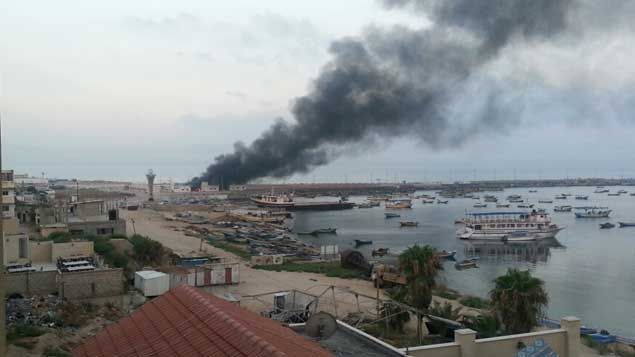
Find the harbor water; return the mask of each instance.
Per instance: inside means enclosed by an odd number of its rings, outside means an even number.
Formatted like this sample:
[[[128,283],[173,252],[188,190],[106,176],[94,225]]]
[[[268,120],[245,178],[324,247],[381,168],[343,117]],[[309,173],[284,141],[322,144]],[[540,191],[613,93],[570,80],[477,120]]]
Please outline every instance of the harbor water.
[[[566,228],[553,240],[537,243],[524,243],[504,244],[497,242],[486,244],[456,239],[455,220],[464,217],[466,212],[529,211],[517,208],[518,203],[511,203],[509,208],[495,208],[496,204],[489,202],[487,208],[472,208],[477,200],[466,198],[448,199],[448,204],[423,204],[421,199],[413,200],[413,209],[387,210],[383,207],[319,212],[297,212],[292,223],[295,232],[311,231],[318,228],[337,227],[337,235],[299,236],[299,238],[317,245],[338,245],[340,249],[358,249],[371,259],[372,248],[389,248],[393,258],[409,246],[416,244],[433,246],[439,250],[457,251],[457,261],[469,256],[479,256],[478,268],[459,271],[455,269],[453,262],[446,262],[438,281],[464,294],[486,297],[496,277],[513,267],[531,270],[534,275],[544,280],[549,297],[547,315],[552,318],[573,315],[581,318],[586,326],[599,327],[621,336],[635,336],[635,228],[619,228],[618,222],[635,222],[635,196],[624,194],[617,196],[595,193],[595,187],[555,187],[551,188],[537,188],[530,193],[528,188],[509,189],[499,192],[480,192],[481,200],[486,193],[497,196],[500,203],[508,203],[505,199],[508,195],[517,194],[537,208],[544,208],[552,217],[553,222]],[[555,205],[588,206],[605,206],[613,210],[609,218],[589,219],[576,219],[573,212],[552,212]],[[419,221],[418,227],[400,227],[399,220]],[[371,240],[373,244],[355,248],[355,239]],[[607,187],[612,193],[622,189],[635,193],[635,187]],[[617,226],[612,229],[599,229],[599,223],[612,222]],[[401,214],[399,218],[385,219],[386,211]],[[555,196],[564,193],[572,195],[565,200],[556,200]],[[365,202],[366,197],[350,197],[351,202]],[[574,195],[589,195],[588,200],[575,200]],[[538,204],[538,200],[553,200],[553,203]],[[416,195],[431,194],[435,192],[417,192]]]

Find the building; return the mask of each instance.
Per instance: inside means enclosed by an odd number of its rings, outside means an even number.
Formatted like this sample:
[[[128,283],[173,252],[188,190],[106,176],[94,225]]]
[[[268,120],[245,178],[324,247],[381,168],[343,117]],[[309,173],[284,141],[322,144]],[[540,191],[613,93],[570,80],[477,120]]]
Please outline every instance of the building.
[[[113,324],[109,325],[72,351],[74,357],[95,357],[118,356],[124,357],[145,356],[169,357],[174,356],[301,356],[324,357],[333,355],[317,343],[304,338],[278,322],[265,318],[244,309],[237,305],[189,286],[182,285],[147,303],[130,315]]]
[[[217,185],[209,185],[209,183],[205,182],[204,181],[201,185],[200,192],[218,192],[220,191],[220,187]]]
[[[2,206],[3,218],[10,219],[15,217],[15,189],[14,174],[13,170],[2,170],[1,174],[2,184]]]
[[[230,185],[229,187],[229,191],[244,191],[246,190],[246,186],[244,185]]]
[[[15,174],[14,177],[15,184],[23,188],[32,187],[38,190],[46,190],[49,186],[49,180],[44,177],[31,177],[26,174]]]
[[[39,225],[40,232],[43,237],[47,237],[51,232],[68,232],[78,235],[84,235],[107,236],[115,234],[126,234],[126,222],[119,217],[118,208],[115,203],[102,200],[89,200],[73,202],[59,206],[37,206],[35,222]]]

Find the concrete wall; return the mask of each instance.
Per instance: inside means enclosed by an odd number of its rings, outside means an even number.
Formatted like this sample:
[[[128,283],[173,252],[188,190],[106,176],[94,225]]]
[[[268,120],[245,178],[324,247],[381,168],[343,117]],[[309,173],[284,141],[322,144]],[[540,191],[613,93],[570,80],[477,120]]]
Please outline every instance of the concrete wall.
[[[112,227],[112,234],[126,234],[126,224],[125,220],[120,219],[115,221],[99,221],[77,222],[69,222],[69,231],[83,234],[98,235],[111,235],[111,233],[106,233],[104,234],[100,233],[100,229],[105,229],[110,230]]]
[[[31,259],[32,263],[52,263],[52,253],[53,241],[42,241],[44,242],[31,241],[30,244],[31,255]]]
[[[60,273],[59,278],[59,296],[70,299],[82,299],[100,297],[105,297],[119,295],[124,292],[123,273],[123,269],[110,269],[106,270],[99,270],[84,272],[64,273]]]
[[[18,235],[5,235],[3,242],[3,262],[5,266],[11,264],[24,264],[30,262],[29,245],[28,236],[25,234],[20,234]],[[19,250],[22,245],[22,252]]]
[[[24,295],[29,295],[33,294],[38,295],[45,295],[58,292],[57,279],[57,271],[46,271],[42,272],[36,271],[38,272],[27,272],[6,274],[7,290],[7,295],[14,293],[18,293]]]
[[[40,227],[40,234],[43,238],[47,238],[50,234],[57,232],[64,233],[68,232],[68,226],[59,224],[55,225],[44,226]]]
[[[52,261],[56,261],[60,257],[65,259],[74,257],[79,256],[94,256],[94,243],[91,241],[72,241],[65,243],[53,243],[52,248],[51,257]]]
[[[520,341],[526,346],[533,345],[535,341],[540,339],[548,345],[561,357],[578,357],[580,346],[580,320],[574,317],[566,317],[561,320],[562,328],[531,333],[476,340],[476,332],[469,329],[455,331],[455,343],[423,346],[402,349],[408,356],[419,357],[506,357],[515,356],[519,351],[518,346]]]

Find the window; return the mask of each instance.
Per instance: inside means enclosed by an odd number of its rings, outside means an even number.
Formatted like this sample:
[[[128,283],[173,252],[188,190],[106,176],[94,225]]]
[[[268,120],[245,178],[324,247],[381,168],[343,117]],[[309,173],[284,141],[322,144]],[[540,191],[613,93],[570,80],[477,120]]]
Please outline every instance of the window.
[[[114,228],[98,228],[97,230],[97,234],[100,235],[110,235],[114,234]]]
[[[2,194],[4,195],[2,196],[8,196],[9,195],[9,191],[7,190],[3,190]]]
[[[24,238],[20,238],[22,239],[19,239],[19,258],[28,258],[27,255],[27,249],[28,239]]]

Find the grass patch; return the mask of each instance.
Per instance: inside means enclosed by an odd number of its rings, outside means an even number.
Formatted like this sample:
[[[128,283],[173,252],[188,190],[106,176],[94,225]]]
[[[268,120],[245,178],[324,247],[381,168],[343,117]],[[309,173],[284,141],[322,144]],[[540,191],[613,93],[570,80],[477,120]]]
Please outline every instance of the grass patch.
[[[244,249],[239,246],[225,242],[221,242],[210,239],[207,240],[207,243],[215,247],[238,256],[244,259],[249,260],[252,255]]]
[[[16,325],[11,327],[7,333],[7,340],[10,342],[15,341],[21,338],[32,337],[37,337],[42,335],[47,332],[40,327],[29,325]]]
[[[284,262],[286,263],[279,265],[257,265],[252,268],[273,271],[279,271],[302,272],[322,274],[326,275],[328,277],[335,277],[347,279],[364,279],[365,275],[362,271],[341,267],[340,262],[319,262],[297,263]]]
[[[489,300],[484,299],[474,296],[465,296],[461,298],[460,297],[459,301],[462,305],[473,308],[478,309],[484,309],[488,308],[490,304]]]

